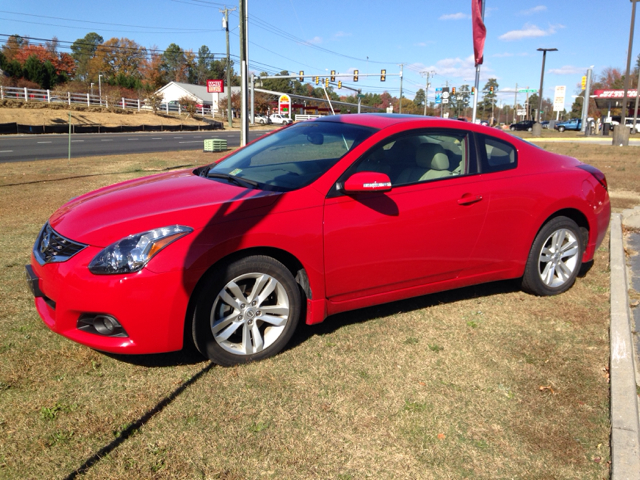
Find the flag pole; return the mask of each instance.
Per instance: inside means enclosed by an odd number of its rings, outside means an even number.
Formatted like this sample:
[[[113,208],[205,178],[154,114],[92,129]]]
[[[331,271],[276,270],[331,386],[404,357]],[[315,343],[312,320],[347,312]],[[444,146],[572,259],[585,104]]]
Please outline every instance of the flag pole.
[[[475,123],[476,122],[477,108],[479,93],[480,71],[480,67],[482,60],[480,60],[480,63],[477,63],[477,56],[476,61],[475,89],[475,93],[473,103],[472,122]],[[485,0],[481,0],[481,15],[482,23],[484,26],[485,4]],[[475,31],[475,27],[474,29],[474,51],[476,46]],[[481,59],[483,56],[483,52],[480,52]],[[474,8],[472,3],[472,14]],[[473,3],[479,0],[472,0]],[[473,26],[475,26],[475,22]]]

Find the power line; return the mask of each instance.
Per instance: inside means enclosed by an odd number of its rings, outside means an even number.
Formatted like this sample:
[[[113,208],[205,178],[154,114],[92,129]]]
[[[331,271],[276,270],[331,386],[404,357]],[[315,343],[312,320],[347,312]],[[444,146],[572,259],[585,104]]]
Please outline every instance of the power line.
[[[146,26],[114,23],[100,22],[84,20],[80,20],[69,18],[48,16],[7,11],[0,10],[0,13],[5,13],[15,15],[25,16],[39,18],[59,20],[89,24],[130,27],[135,28],[144,28],[148,29],[150,28],[161,29],[169,31],[177,30],[180,31],[184,31],[187,27],[181,28],[154,26],[152,27]],[[188,29],[192,32],[206,32],[212,30],[206,29]],[[16,20],[7,19],[14,22]]]

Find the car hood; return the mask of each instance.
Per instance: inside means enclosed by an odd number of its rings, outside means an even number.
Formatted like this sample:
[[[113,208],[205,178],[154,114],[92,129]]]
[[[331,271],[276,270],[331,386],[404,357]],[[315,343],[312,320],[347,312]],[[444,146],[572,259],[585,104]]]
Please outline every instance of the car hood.
[[[94,191],[71,200],[52,215],[49,222],[58,233],[74,241],[104,247],[126,236],[161,227],[177,224],[188,226],[197,230],[207,225],[240,219],[265,213],[281,193],[245,188],[198,176],[189,170],[161,174],[125,182]]]

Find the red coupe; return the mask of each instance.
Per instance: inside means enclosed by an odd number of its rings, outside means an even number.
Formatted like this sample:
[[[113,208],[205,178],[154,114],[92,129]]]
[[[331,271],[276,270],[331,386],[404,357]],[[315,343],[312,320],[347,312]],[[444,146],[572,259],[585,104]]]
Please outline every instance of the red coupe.
[[[51,216],[36,240],[26,276],[39,313],[51,330],[97,350],[125,354],[143,354],[174,351],[193,341],[201,353],[221,366],[253,361],[276,354],[287,344],[301,320],[312,325],[335,313],[464,286],[504,279],[520,279],[523,289],[537,295],[554,295],[570,289],[583,263],[591,261],[608,228],[610,207],[605,176],[597,169],[572,158],[554,154],[498,130],[459,121],[404,115],[363,114],[327,117],[282,128],[234,152],[215,164],[128,181],[71,199]]]

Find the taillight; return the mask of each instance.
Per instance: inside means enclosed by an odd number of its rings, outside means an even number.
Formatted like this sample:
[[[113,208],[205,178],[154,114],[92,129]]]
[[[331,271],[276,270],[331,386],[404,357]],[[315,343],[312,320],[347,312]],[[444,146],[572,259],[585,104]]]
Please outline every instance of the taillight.
[[[608,191],[608,186],[605,174],[595,167],[586,164],[582,164],[577,167],[588,172]]]

